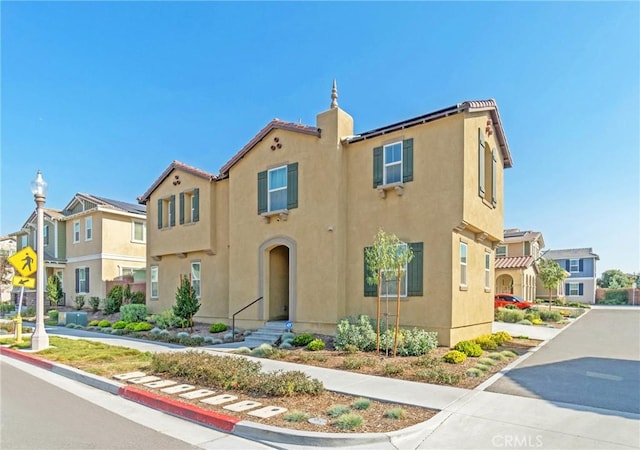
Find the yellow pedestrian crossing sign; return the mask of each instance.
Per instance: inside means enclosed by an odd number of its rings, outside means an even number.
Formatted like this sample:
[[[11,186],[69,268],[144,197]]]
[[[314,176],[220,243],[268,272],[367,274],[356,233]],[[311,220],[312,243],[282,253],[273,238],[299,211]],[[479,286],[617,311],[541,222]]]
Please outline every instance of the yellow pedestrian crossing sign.
[[[33,249],[29,245],[18,252],[11,256],[7,258],[9,262],[22,277],[28,277],[37,271],[37,258],[36,254]]]
[[[23,287],[29,289],[35,289],[36,285],[36,278],[32,277],[28,277],[14,276],[12,280],[13,287],[14,286],[19,287]]]

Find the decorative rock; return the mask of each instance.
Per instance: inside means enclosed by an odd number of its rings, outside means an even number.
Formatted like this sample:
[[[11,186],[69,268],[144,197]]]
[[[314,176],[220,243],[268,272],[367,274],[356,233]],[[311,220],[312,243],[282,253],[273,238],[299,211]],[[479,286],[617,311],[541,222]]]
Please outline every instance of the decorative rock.
[[[326,425],[327,422],[326,419],[318,417],[316,417],[308,419],[308,422],[315,425]]]

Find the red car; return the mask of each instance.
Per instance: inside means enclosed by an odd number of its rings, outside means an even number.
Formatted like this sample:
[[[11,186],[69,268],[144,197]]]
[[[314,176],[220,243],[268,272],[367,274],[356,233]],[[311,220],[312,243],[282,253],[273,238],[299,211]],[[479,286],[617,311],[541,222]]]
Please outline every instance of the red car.
[[[530,308],[534,306],[534,304],[523,299],[517,296],[510,294],[496,294],[494,298],[494,306],[495,308],[511,306],[522,310]]]

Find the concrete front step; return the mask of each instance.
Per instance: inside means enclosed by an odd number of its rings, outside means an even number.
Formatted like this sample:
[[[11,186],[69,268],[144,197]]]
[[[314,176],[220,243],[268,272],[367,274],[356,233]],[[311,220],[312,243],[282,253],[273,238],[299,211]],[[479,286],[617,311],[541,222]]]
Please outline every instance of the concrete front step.
[[[285,321],[274,321],[265,323],[265,325],[248,336],[245,336],[244,345],[251,348],[257,347],[264,343],[270,344],[271,345],[276,342],[281,335],[286,331]]]

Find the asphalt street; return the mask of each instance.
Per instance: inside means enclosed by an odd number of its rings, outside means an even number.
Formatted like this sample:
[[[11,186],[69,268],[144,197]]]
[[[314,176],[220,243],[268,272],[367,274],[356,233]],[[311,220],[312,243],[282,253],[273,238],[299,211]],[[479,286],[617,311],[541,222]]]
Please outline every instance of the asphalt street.
[[[637,385],[640,380],[640,309],[595,309],[538,350],[534,354],[487,389],[492,392],[536,398],[558,403],[600,408],[614,412],[640,413],[640,390]]]

